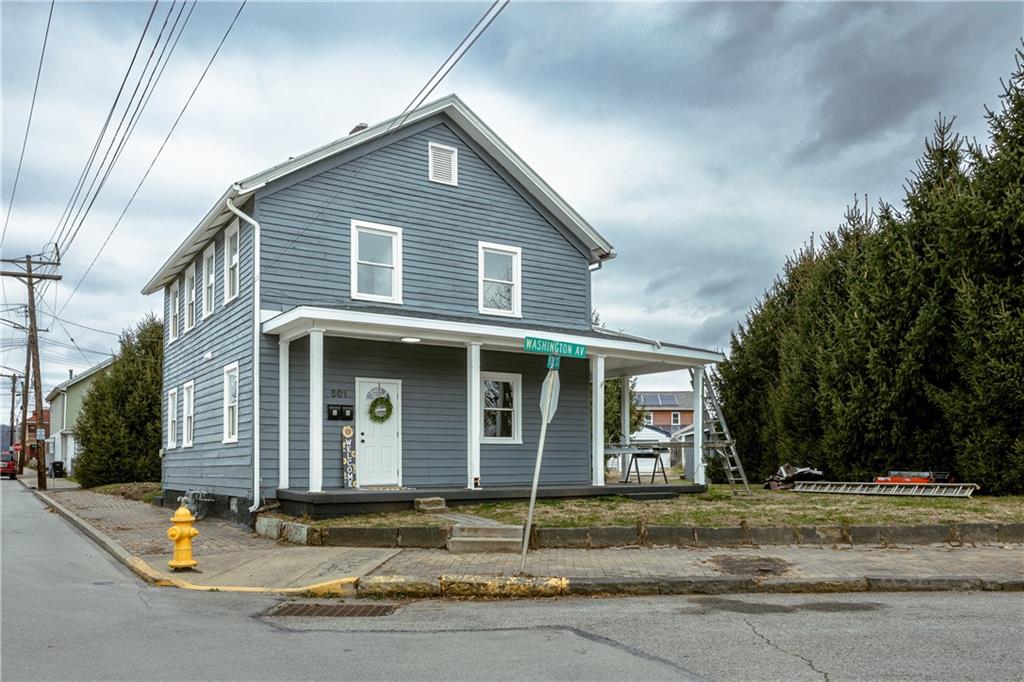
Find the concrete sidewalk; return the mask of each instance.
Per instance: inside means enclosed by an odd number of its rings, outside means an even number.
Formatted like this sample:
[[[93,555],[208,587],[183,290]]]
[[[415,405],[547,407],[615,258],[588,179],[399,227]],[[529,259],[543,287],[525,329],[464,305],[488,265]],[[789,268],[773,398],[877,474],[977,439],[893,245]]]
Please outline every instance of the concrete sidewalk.
[[[517,576],[518,554],[452,554],[444,550],[294,546],[262,538],[232,524],[210,519],[196,523],[201,535],[193,542],[200,570],[175,574],[166,569],[172,545],[165,535],[171,512],[138,502],[80,490],[35,494],[152,583],[195,589],[398,597],[465,596],[545,596],[571,594],[674,594],[685,593],[937,590],[1024,590],[1024,546],[1017,544],[963,546],[935,545],[891,548],[855,547],[840,549],[815,546],[688,548],[554,549],[530,551],[524,577]]]

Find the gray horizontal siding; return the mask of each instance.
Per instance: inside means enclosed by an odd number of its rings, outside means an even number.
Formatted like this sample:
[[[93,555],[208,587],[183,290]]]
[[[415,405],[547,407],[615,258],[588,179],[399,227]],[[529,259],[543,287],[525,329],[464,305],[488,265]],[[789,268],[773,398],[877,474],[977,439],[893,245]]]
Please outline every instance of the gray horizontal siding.
[[[252,231],[244,223],[240,229],[240,295],[226,306],[223,302],[223,283],[224,231],[215,236],[217,277],[214,313],[207,320],[202,318],[202,287],[197,294],[197,324],[191,331],[181,333],[175,342],[169,342],[170,299],[168,287],[164,292],[164,355],[162,405],[162,446],[167,444],[167,390],[178,389],[178,447],[165,451],[163,463],[163,483],[165,488],[175,490],[200,490],[216,494],[252,498],[253,405],[252,396]],[[239,440],[233,444],[222,444],[223,424],[223,367],[237,361],[239,365]],[[194,446],[186,448],[181,446],[184,425],[182,409],[182,386],[192,379],[195,383],[195,425]],[[202,283],[202,253],[196,255],[196,279]],[[180,316],[184,322],[185,295],[182,288]],[[179,286],[184,288],[184,270],[179,277]],[[211,361],[203,358],[208,352],[213,354]]]
[[[569,330],[590,329],[590,284],[588,262],[576,240],[551,223],[509,180],[483,159],[475,145],[463,139],[438,118],[433,124],[359,158],[335,165],[292,184],[259,196],[256,209],[262,228],[264,267],[262,302],[266,309],[286,309],[298,305],[382,305],[350,299],[350,227],[352,218],[396,226],[403,229],[403,304],[393,306],[397,314],[406,311],[464,315],[503,325],[543,324]],[[478,243],[479,239],[523,248],[522,320],[482,315],[478,311]],[[459,148],[459,186],[453,187],[427,181],[427,146],[430,140]]]

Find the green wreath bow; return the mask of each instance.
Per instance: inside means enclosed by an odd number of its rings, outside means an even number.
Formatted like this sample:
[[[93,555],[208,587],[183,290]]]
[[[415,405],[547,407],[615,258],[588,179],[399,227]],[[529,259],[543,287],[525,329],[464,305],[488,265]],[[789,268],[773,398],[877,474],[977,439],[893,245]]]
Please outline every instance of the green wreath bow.
[[[390,418],[393,412],[393,405],[389,396],[385,394],[376,398],[370,403],[368,411],[370,419],[377,423],[384,423]]]

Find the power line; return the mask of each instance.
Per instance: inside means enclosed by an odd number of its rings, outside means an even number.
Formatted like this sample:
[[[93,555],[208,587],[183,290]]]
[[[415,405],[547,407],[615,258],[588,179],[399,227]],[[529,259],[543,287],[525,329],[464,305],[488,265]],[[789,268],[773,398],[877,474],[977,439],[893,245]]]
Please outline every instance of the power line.
[[[248,0],[242,0],[235,14],[191,92],[149,165],[129,199],[126,205],[111,228],[96,254],[68,297],[55,315],[60,315],[67,306],[91,271],[138,194],[185,113],[229,35],[246,4]]]
[[[415,109],[431,94],[510,2],[510,0],[495,0],[492,4],[413,98],[401,113],[395,123],[391,125],[381,139],[381,143],[385,142],[395,130],[401,127]],[[319,218],[332,206],[344,190],[342,185],[321,208],[286,245],[269,264],[261,267],[260,280],[263,272],[269,271],[294,245]],[[345,181],[351,183],[356,179],[366,163],[369,155],[366,155],[356,162],[355,172]]]
[[[44,60],[55,0],[51,0],[35,81],[24,137],[12,189],[12,193],[8,204],[8,208],[0,237],[0,245],[2,245],[6,235],[11,215],[23,161],[31,127],[42,68]]]
[[[52,319],[70,325],[98,333],[104,334],[120,338],[120,333],[101,329],[68,320],[63,318],[59,318],[55,316],[52,316],[52,309],[48,308],[51,312]]]

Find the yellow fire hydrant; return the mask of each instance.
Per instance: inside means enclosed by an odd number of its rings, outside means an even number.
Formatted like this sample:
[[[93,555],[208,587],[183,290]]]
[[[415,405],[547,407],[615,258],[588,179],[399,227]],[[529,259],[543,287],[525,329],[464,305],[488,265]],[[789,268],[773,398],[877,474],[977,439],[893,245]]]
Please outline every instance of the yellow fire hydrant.
[[[167,530],[167,537],[174,542],[173,559],[167,563],[174,570],[189,570],[197,565],[197,561],[192,558],[192,538],[199,536],[199,531],[192,526],[195,518],[186,506],[182,505],[176,511],[171,520],[174,526]]]

